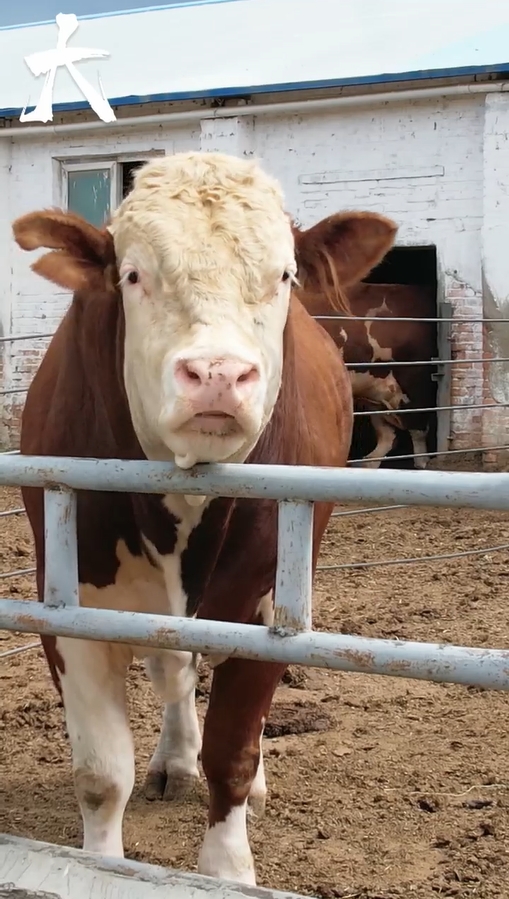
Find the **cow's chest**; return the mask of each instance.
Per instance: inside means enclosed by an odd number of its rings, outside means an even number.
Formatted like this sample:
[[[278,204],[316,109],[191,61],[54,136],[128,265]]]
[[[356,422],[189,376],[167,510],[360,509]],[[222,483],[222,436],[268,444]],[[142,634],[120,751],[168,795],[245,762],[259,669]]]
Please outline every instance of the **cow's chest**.
[[[110,584],[98,586],[88,583],[80,583],[80,602],[81,606],[128,612],[140,612],[157,615],[170,615],[185,616],[187,612],[187,596],[182,577],[182,556],[188,546],[190,535],[200,522],[206,503],[199,507],[189,507],[183,498],[170,496],[164,499],[163,503],[175,520],[176,536],[171,551],[166,553],[166,533],[154,526],[154,519],[147,520],[148,527],[141,518],[140,536],[144,552],[135,554],[129,549],[126,541],[120,537],[116,543],[115,553],[118,566],[114,578]],[[139,657],[147,656],[147,648],[137,647],[134,654]]]

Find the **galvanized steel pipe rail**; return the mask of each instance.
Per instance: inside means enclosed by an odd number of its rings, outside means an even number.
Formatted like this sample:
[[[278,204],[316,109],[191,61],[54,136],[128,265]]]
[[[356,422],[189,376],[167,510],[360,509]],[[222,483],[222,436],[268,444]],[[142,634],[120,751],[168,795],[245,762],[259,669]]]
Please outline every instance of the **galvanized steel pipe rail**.
[[[187,472],[170,463],[126,460],[19,455],[15,456],[0,456],[0,486],[22,486],[76,490],[88,490],[164,494],[179,494],[270,499],[282,501],[343,503],[353,501],[391,502],[418,505],[502,510],[509,511],[509,473],[496,473],[346,469],[304,466],[233,464],[225,463],[198,465]]]
[[[509,474],[426,472],[419,473],[282,466],[234,464],[201,465],[187,473],[168,463],[19,456],[0,457],[0,485],[39,486],[45,490],[45,531],[46,559],[44,604],[17,600],[0,600],[0,629],[168,648],[356,672],[421,679],[509,690],[509,651],[367,638],[311,631],[311,547],[313,524],[312,501],[389,500],[422,505],[509,509]],[[263,498],[279,501],[278,555],[275,596],[275,619],[272,627],[79,607],[76,535],[76,489]]]
[[[309,631],[284,633],[264,626],[77,607],[52,608],[28,601],[0,600],[0,627],[26,632],[143,645],[163,649],[186,650],[204,654],[213,653],[261,661],[274,661],[347,672],[403,677],[440,683],[445,682],[509,691],[509,651],[462,647],[451,645],[377,639]]]

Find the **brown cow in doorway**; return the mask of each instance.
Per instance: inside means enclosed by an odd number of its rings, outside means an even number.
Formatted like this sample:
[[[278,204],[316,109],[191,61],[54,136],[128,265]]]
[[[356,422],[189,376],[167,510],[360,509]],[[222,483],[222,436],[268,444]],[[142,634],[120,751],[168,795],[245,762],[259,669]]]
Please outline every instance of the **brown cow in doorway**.
[[[305,231],[293,224],[297,252],[299,287],[298,296],[312,316],[339,316],[345,314],[334,310],[340,296],[350,305],[351,315],[373,319],[369,321],[323,320],[322,325],[332,336],[339,347],[343,347],[345,362],[357,366],[349,369],[356,412],[374,412],[369,418],[376,434],[376,447],[359,463],[364,467],[377,468],[393,446],[398,431],[409,431],[415,456],[415,468],[425,468],[429,460],[426,440],[432,413],[407,412],[402,415],[396,414],[399,409],[422,409],[436,406],[437,387],[431,377],[433,366],[399,365],[391,367],[391,362],[416,362],[436,356],[436,335],[434,323],[423,321],[410,322],[390,321],[394,317],[413,317],[423,319],[433,317],[435,298],[433,288],[411,285],[357,283],[351,284],[339,283],[334,264],[334,245],[336,230],[346,214],[340,213],[324,219]],[[371,367],[369,363],[384,363],[388,365]],[[311,246],[314,255],[308,254]]]
[[[292,291],[297,269],[292,231],[279,185],[252,161],[218,154],[188,153],[150,161],[135,174],[132,192],[124,199],[107,229],[99,230],[72,214],[56,210],[33,212],[13,224],[16,242],[24,249],[51,248],[32,267],[40,275],[74,292],[73,300],[50,345],[29,390],[22,420],[21,453],[27,454],[173,461],[185,469],[202,462],[247,462],[344,467],[352,435],[352,391],[342,355],[324,329],[311,318]],[[125,679],[132,657],[143,658],[152,684],[165,703],[161,733],[147,773],[146,793],[170,799],[197,779],[199,751],[209,788],[209,819],[197,864],[200,873],[254,884],[256,876],[246,828],[247,801],[261,813],[266,795],[261,739],[273,694],[286,666],[233,658],[216,658],[202,742],[195,709],[196,658],[190,653],[47,636],[42,640],[55,683],[62,694],[73,759],[75,786],[83,821],[85,850],[112,856],[123,856],[123,815],[134,784],[134,753],[126,706]],[[80,603],[84,606],[244,622],[271,624],[277,548],[277,504],[271,501],[133,495],[81,491],[78,496],[78,544]],[[355,283],[381,260],[394,240],[394,224],[376,213],[357,213],[344,217],[335,230],[334,263],[339,284]],[[44,515],[42,490],[25,488],[23,495],[36,546],[38,592],[42,599],[44,578]],[[333,504],[314,504],[313,569]],[[312,238],[305,258],[314,259]]]

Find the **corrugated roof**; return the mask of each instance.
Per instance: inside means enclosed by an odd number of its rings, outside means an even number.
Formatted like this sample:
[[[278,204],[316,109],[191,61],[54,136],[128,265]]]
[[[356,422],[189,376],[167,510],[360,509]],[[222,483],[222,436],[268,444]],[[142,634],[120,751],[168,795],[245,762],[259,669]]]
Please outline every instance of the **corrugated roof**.
[[[111,105],[308,89],[319,87],[377,83],[478,73],[509,71],[509,2],[505,0],[370,0],[203,0],[150,9],[115,11],[123,0],[87,0],[78,0],[80,26],[69,42],[69,48],[89,47],[110,52],[108,59],[82,61],[76,64],[83,76],[97,88],[100,80]],[[45,76],[34,77],[23,59],[26,55],[55,48],[57,33],[55,22],[0,29],[0,116],[19,116],[24,105],[34,106],[39,99]],[[90,107],[67,71],[58,70],[53,94],[54,112]],[[83,8],[99,9],[99,14],[83,15]]]

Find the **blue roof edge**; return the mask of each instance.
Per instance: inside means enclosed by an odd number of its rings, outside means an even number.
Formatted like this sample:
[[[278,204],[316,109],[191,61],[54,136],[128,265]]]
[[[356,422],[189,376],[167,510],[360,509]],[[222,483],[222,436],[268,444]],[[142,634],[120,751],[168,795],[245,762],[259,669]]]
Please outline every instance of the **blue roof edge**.
[[[398,73],[384,73],[373,75],[303,82],[278,83],[274,84],[229,87],[188,92],[165,93],[142,96],[133,95],[113,98],[108,97],[109,105],[119,107],[133,105],[144,105],[150,103],[157,103],[228,98],[269,93],[284,93],[328,89],[350,86],[370,85],[411,81],[431,80],[455,77],[465,77],[486,74],[501,74],[509,72],[509,62],[477,66],[470,66],[420,70]],[[88,100],[65,103],[55,103],[52,111],[58,113],[90,110]],[[0,108],[0,118],[19,118],[23,108]],[[34,105],[27,108],[27,112],[35,109]]]
[[[190,8],[198,6],[209,5],[231,2],[239,2],[239,0],[189,0],[189,2],[182,3],[177,0],[176,1],[160,4],[155,3],[151,6],[129,9],[111,10],[100,13],[82,14],[75,16],[79,21],[83,21],[137,14],[166,11],[177,8]],[[55,18],[51,19],[0,26],[0,32],[3,31],[25,29],[55,24]]]

